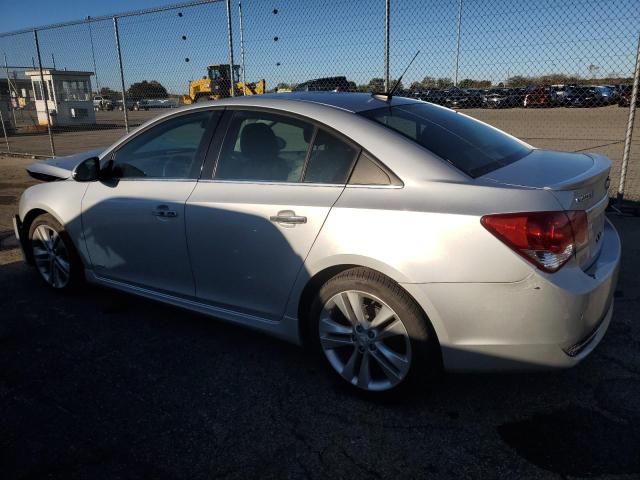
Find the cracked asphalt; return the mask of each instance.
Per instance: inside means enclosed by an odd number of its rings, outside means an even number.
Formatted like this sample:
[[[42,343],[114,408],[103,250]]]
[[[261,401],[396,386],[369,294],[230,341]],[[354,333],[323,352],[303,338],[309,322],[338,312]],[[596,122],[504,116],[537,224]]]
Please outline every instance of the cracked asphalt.
[[[623,238],[624,258],[612,324],[600,347],[578,367],[565,371],[501,375],[445,375],[425,391],[414,391],[399,399],[374,402],[353,394],[327,376],[323,368],[302,349],[239,327],[105,289],[89,288],[77,295],[60,295],[45,288],[6,237],[0,250],[0,470],[2,479],[224,479],[419,478],[640,478],[640,218],[611,217]],[[0,162],[0,197],[8,199],[0,207],[0,233],[9,231],[7,220],[20,189],[30,182],[20,174],[24,161]]]

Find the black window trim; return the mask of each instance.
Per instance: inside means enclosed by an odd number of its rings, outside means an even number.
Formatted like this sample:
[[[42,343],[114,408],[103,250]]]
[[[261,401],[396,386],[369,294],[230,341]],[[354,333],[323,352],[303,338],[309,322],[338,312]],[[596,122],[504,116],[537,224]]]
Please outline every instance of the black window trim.
[[[312,118],[296,113],[269,107],[241,106],[227,106],[218,124],[215,134],[207,153],[204,166],[199,181],[204,182],[212,182],[246,184],[266,184],[293,185],[314,187],[323,186],[336,186],[362,188],[404,188],[404,182],[389,168],[373,154],[353,140],[337,130]],[[307,152],[300,180],[295,182],[248,180],[230,180],[216,179],[215,174],[222,152],[222,147],[227,136],[233,115],[236,111],[245,112],[260,112],[278,115],[303,121],[314,126],[314,131]],[[345,183],[316,183],[303,181],[313,144],[319,129],[323,130],[351,146],[355,151],[354,157],[349,168]],[[388,185],[381,185],[349,184],[352,175],[359,158],[364,151],[389,177],[392,183]]]

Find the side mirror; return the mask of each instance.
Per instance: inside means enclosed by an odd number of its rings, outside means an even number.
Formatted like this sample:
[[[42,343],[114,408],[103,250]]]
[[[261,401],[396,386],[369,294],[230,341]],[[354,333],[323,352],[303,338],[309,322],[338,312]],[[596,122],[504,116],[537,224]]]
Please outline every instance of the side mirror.
[[[76,166],[72,173],[72,177],[75,181],[82,182],[88,182],[97,181],[100,177],[100,162],[98,157],[93,157],[83,161],[83,162]]]

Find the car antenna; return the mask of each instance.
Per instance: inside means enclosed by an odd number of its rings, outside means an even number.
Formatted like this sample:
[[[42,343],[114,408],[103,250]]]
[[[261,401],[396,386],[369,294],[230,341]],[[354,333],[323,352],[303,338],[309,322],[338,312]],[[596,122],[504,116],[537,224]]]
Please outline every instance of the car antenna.
[[[374,94],[375,98],[382,97],[386,97],[386,101],[391,101],[393,95],[397,89],[401,82],[404,75],[419,54],[421,50],[418,50],[405,69],[393,86],[390,91],[386,92],[382,95],[378,94]]]

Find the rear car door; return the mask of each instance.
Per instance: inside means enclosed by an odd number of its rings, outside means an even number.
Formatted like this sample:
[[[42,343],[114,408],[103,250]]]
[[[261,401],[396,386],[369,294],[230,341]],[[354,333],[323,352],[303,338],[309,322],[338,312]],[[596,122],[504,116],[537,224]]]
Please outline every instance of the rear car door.
[[[210,155],[212,173],[199,181],[186,206],[186,229],[196,285],[196,296],[204,302],[278,321],[283,313],[289,293],[301,267],[331,208],[342,192],[359,150],[357,146],[305,120],[279,113],[255,110],[226,111],[221,129],[226,129],[226,135],[220,134],[218,155]]]
[[[82,224],[87,247],[95,274],[103,278],[184,296],[193,296],[195,290],[185,235],[185,202],[195,187],[213,130],[223,111],[202,110],[174,116],[140,132],[103,160],[106,180],[90,183],[82,203]]]

